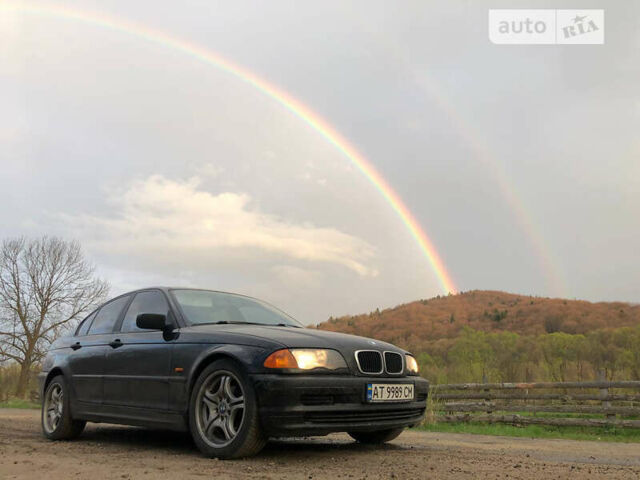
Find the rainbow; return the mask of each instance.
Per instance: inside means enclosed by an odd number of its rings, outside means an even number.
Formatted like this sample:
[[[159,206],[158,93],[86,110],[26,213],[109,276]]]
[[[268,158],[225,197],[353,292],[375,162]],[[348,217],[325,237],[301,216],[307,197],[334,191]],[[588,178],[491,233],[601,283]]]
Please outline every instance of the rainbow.
[[[451,121],[456,131],[461,133],[475,153],[477,159],[488,168],[502,195],[511,210],[516,222],[528,241],[550,288],[551,293],[565,298],[572,296],[570,289],[564,273],[559,266],[563,263],[546,244],[532,215],[515,188],[504,167],[498,162],[481,136],[473,127],[473,125],[460,114],[460,108],[456,108],[439,86],[428,77],[424,76],[419,79],[418,86],[424,89]]]
[[[279,103],[314,129],[351,161],[380,193],[399,216],[425,255],[445,293],[453,293],[458,290],[431,240],[402,200],[370,162],[361,154],[335,129],[319,115],[295,98],[246,69],[235,64],[218,54],[203,47],[136,23],[102,14],[87,12],[58,5],[43,5],[7,2],[1,2],[0,7],[24,13],[50,16],[79,21],[126,33],[177,50],[198,60],[216,67],[237,77]]]

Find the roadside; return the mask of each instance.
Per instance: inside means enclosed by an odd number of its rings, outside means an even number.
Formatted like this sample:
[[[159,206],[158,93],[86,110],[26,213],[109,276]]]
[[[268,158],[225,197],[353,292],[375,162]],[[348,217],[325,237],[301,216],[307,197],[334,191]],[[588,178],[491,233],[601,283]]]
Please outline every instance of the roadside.
[[[0,403],[0,409],[14,408],[21,409],[40,409],[41,405],[38,403],[32,402],[28,400],[14,398]]]
[[[561,478],[640,478],[640,459],[637,445],[581,441],[538,439],[409,431],[384,447],[370,447],[357,444],[344,435],[271,442],[261,454],[254,458],[231,461],[217,461],[201,457],[188,435],[108,425],[90,425],[79,439],[71,442],[51,442],[44,439],[39,432],[39,412],[34,410],[4,409],[0,411],[0,478],[14,479],[99,478],[113,479],[150,478],[175,478],[188,479],[206,476],[226,478],[297,478],[301,479],[356,478]]]
[[[417,431],[451,433],[490,435],[544,439],[545,438],[591,441],[634,443],[640,443],[640,429],[608,427],[584,427],[533,425],[517,426],[506,424],[493,424],[468,422],[470,423],[450,423],[440,422],[417,427]]]

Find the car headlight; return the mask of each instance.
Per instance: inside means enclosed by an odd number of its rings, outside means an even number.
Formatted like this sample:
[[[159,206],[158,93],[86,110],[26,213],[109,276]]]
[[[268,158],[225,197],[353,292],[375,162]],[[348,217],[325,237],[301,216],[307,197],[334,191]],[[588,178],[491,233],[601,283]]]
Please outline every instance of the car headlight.
[[[406,364],[407,370],[410,374],[416,374],[417,376],[419,369],[418,364],[415,358],[413,355],[407,354],[405,356],[406,360]]]
[[[271,353],[264,362],[264,366],[268,368],[288,369],[311,370],[318,368],[333,370],[347,367],[346,363],[340,353],[334,350],[326,349],[284,349]]]

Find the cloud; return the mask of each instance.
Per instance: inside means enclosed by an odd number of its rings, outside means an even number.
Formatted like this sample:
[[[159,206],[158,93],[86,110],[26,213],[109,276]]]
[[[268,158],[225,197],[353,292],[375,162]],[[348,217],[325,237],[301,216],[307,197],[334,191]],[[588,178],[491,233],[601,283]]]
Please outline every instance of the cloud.
[[[212,179],[217,178],[224,172],[224,168],[219,166],[212,163],[201,163],[194,167],[196,173],[199,177],[203,177]]]
[[[284,285],[293,285],[302,286],[306,288],[321,288],[322,282],[326,280],[321,272],[313,271],[290,265],[276,265],[271,269],[276,278],[278,278]]]
[[[378,273],[367,264],[375,254],[374,248],[363,240],[330,227],[317,227],[310,223],[296,224],[274,215],[264,213],[252,205],[251,197],[243,193],[226,192],[215,195],[200,189],[200,179],[196,177],[183,181],[174,181],[159,175],[153,175],[144,180],[135,182],[122,192],[112,192],[107,199],[113,211],[107,214],[56,215],[59,219],[91,248],[108,254],[126,255],[130,258],[146,258],[147,263],[178,264],[188,258],[188,264],[182,267],[188,269],[210,268],[212,263],[228,261],[230,257],[237,259],[256,259],[262,263],[270,255],[278,258],[281,264],[283,258],[303,262],[326,263],[343,266],[362,276],[374,276]]]

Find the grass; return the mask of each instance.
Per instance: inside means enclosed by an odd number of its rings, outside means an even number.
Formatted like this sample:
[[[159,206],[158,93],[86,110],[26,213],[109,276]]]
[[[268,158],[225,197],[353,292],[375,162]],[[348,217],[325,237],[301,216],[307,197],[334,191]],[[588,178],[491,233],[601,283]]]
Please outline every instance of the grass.
[[[579,440],[599,441],[631,443],[640,441],[640,429],[608,427],[565,427],[538,425],[515,426],[506,424],[491,424],[470,422],[466,423],[432,423],[417,427],[416,430],[436,432],[475,434],[535,438],[553,438]]]
[[[40,404],[32,402],[27,400],[14,398],[0,403],[0,408],[6,408],[27,409],[40,409]]]
[[[532,438],[549,438],[579,440],[633,443],[640,442],[640,429],[609,426],[605,427],[553,426],[551,425],[527,425],[517,426],[499,423],[463,422],[454,423],[442,422],[437,422],[437,412],[441,409],[443,401],[434,400],[434,396],[429,396],[427,402],[426,422],[422,425],[415,428],[415,430],[434,432],[457,433]],[[581,414],[546,412],[509,412],[509,414],[553,418],[603,418],[603,415],[593,414]],[[624,417],[630,419],[636,417]]]

